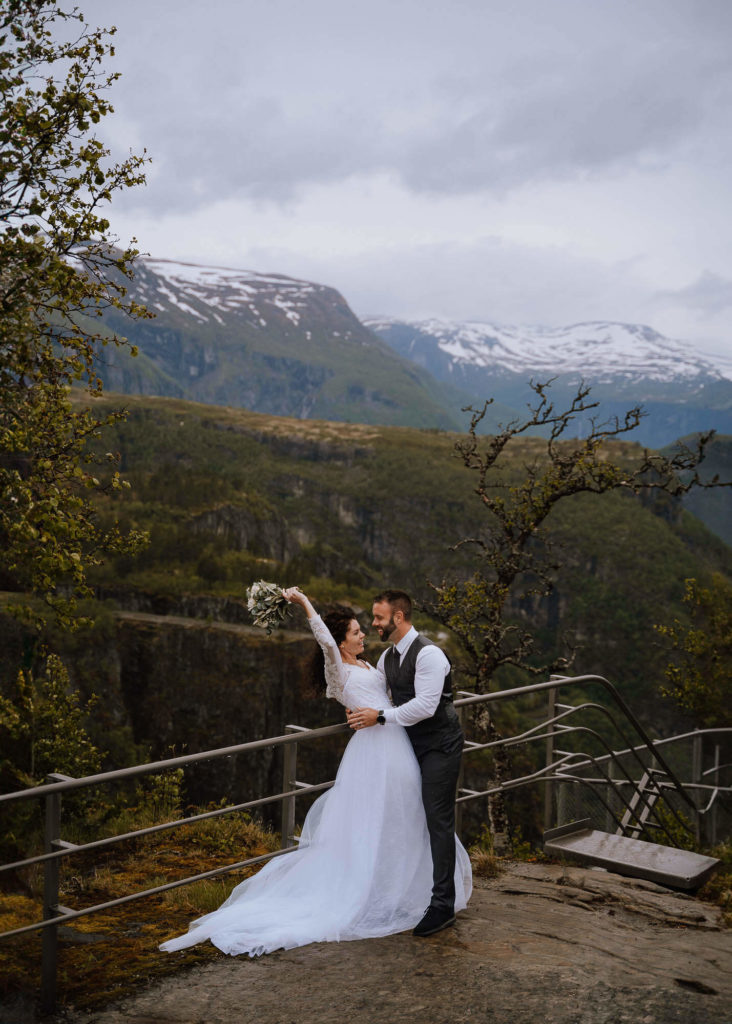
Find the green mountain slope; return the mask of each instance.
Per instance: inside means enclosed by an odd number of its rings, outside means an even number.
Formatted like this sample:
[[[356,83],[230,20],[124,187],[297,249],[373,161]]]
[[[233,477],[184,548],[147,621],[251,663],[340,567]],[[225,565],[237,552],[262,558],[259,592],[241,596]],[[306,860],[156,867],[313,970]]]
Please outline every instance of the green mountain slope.
[[[142,556],[105,567],[97,582],[104,593],[151,610],[179,610],[218,601],[216,613],[248,621],[239,602],[248,583],[260,576],[310,587],[324,599],[347,598],[368,606],[373,589],[387,584],[408,587],[422,600],[430,595],[426,580],[470,570],[470,549],[451,552],[450,545],[481,532],[483,512],[473,493],[472,475],[452,456],[456,435],[413,429],[287,419],[172,400],[130,399],[130,418],[103,441],[106,448],[119,448],[131,491],[113,501],[123,521],[151,530],[152,544]],[[717,569],[732,575],[732,551],[675,501],[666,498],[647,503],[618,493],[599,497],[585,495],[561,505],[549,523],[563,564],[552,599],[515,608],[515,614],[533,623],[543,652],[556,650],[561,632],[570,630],[582,644],[576,669],[608,675],[645,702],[653,703],[665,656],[656,643],[652,626],[684,613],[681,602],[686,577],[706,578]],[[543,443],[526,437],[515,450],[516,475]],[[631,443],[616,443],[617,457],[628,458],[638,449]]]
[[[271,636],[251,627],[245,604],[245,587],[258,577],[305,587],[323,610],[336,601],[352,603],[366,626],[373,593],[386,585],[407,587],[421,603],[430,597],[427,580],[471,571],[471,549],[450,550],[462,537],[479,535],[484,523],[472,476],[453,455],[456,435],[440,431],[285,418],[168,398],[107,396],[95,405],[128,405],[130,417],[100,437],[101,452],[118,451],[130,489],[100,497],[100,516],[150,530],[150,547],[136,558],[117,558],[96,570],[95,629],[43,638],[64,657],[73,681],[85,695],[99,694],[89,728],[111,767],[182,751],[204,750],[282,733],[285,722],[311,727],[342,720],[342,709],[312,689],[307,668],[315,646],[301,618]],[[564,503],[549,521],[561,567],[550,599],[515,602],[511,613],[534,631],[540,655],[553,654],[566,632],[579,644],[574,672],[602,674],[616,683],[641,721],[656,735],[682,731],[688,723],[657,694],[667,656],[652,627],[686,614],[682,601],[686,577],[707,581],[713,570],[732,576],[732,551],[674,500],[643,501],[615,493],[599,498],[589,495]],[[282,765],[273,751],[255,759],[231,758],[202,764],[185,776],[186,799],[195,805],[282,791]],[[9,692],[34,642],[22,625],[0,615],[0,692]],[[298,776],[316,781],[332,778],[342,746],[341,736],[331,745],[301,745]],[[455,642],[422,613],[415,624],[433,631],[453,657],[457,688],[469,688],[471,680]],[[543,442],[524,437],[513,452],[513,471],[517,479]],[[505,710],[509,727],[534,725],[533,710],[513,705]],[[537,826],[540,811],[534,806],[516,813],[526,835]],[[633,457],[636,445],[619,442],[613,451],[619,460]],[[499,685],[516,685],[524,680],[516,672],[499,677]],[[470,828],[476,834],[483,822],[481,805]],[[381,649],[371,633],[369,657]]]
[[[285,277],[199,267],[162,260],[141,260],[130,292],[155,314],[155,319],[135,322],[117,319],[111,312],[106,322],[138,348],[141,356],[132,360],[125,349],[104,349],[102,374],[106,388],[125,393],[158,394],[300,418],[327,418],[332,420],[457,429],[465,422],[459,410],[469,401],[457,387],[440,385],[429,373],[393,352],[389,346],[361,324],[338,292],[331,288]]]
[[[724,540],[727,544],[732,545],[732,487],[692,491],[684,499],[685,507],[704,522],[706,526]],[[706,457],[700,468],[700,477],[707,482],[717,476],[721,480],[732,481],[732,435],[717,435],[709,445]]]

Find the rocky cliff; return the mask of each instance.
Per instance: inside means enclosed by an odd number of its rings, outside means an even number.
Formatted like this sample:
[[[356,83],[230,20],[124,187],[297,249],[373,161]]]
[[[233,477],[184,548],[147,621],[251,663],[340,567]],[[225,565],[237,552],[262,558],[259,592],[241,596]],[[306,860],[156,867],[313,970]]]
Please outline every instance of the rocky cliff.
[[[191,753],[283,734],[286,724],[314,727],[343,721],[342,708],[311,689],[307,668],[315,646],[307,634],[282,630],[271,637],[251,627],[137,613],[120,613],[116,642],[120,665],[119,690],[137,740],[149,745],[152,758],[171,756],[169,752]],[[200,805],[219,798],[239,802],[282,791],[282,750],[275,747],[249,755],[239,755],[191,766],[186,772],[186,795],[190,801]],[[337,738],[301,745],[298,778],[320,782],[332,777],[345,739]],[[266,817],[277,822],[279,804]]]

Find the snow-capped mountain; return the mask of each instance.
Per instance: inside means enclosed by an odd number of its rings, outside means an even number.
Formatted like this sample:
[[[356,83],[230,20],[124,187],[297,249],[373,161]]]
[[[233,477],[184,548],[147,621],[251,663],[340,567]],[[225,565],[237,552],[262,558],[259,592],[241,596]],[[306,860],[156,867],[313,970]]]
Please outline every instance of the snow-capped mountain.
[[[139,358],[130,360],[124,350],[106,348],[103,381],[110,390],[181,397],[207,403],[233,406],[276,415],[457,429],[461,425],[459,401],[445,401],[446,387],[396,353],[358,320],[342,296],[332,287],[279,275],[200,265],[164,259],[142,258],[136,264],[130,295],[154,314],[154,319],[132,322],[109,315],[108,322],[138,348]]]
[[[232,315],[265,329],[271,321],[287,320],[294,327],[300,327],[303,319],[312,319],[314,306],[323,304],[342,313],[347,307],[341,296],[333,288],[276,274],[265,274],[252,271],[206,266],[164,259],[144,258],[138,262],[137,281],[137,296],[155,313],[170,313],[174,309],[193,317],[200,322],[224,325]]]
[[[444,372],[488,370],[493,374],[569,376],[584,378],[596,385],[627,383],[679,383],[700,384],[732,378],[732,361],[724,368],[680,342],[667,338],[646,325],[605,322],[590,322],[555,328],[503,326],[478,322],[457,323],[439,320],[407,321],[381,317],[365,318],[364,323],[400,351],[422,365],[441,363]]]
[[[341,295],[331,287],[276,274],[206,266],[165,259],[143,258],[137,262],[130,295],[156,315],[152,321],[118,321],[111,312],[108,322],[138,347],[139,359],[127,359],[125,351],[107,347],[103,377],[109,390],[175,396],[286,416],[465,429],[468,419],[462,408],[490,397],[496,399],[483,426],[492,430],[526,408],[529,381],[556,378],[552,395],[563,402],[582,378],[608,415],[621,414],[638,403],[649,413],[632,438],[657,447],[693,431],[710,427],[732,434],[732,363],[728,375],[714,361],[646,326],[605,322],[582,323],[563,328],[521,328],[474,322],[456,323],[434,320],[413,322],[382,317],[359,321]]]
[[[711,428],[723,433],[732,433],[732,361],[713,360],[681,342],[669,339],[648,326],[598,321],[556,328],[507,326],[476,322],[457,323],[439,320],[411,321],[369,316],[363,322],[402,355],[428,370],[440,381],[451,382],[472,394],[479,403],[491,396],[514,408],[523,409],[530,396],[528,381],[553,381],[553,399],[566,402],[581,380],[592,387],[592,399],[601,402],[601,414],[622,416],[630,407],[642,405],[646,415],[631,437],[648,445],[663,446],[684,435]]]

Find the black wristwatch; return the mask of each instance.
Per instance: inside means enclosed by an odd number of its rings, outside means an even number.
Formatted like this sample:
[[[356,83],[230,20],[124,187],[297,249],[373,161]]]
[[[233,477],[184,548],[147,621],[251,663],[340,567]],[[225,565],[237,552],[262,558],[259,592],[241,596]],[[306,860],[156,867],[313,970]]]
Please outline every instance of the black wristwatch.
[[[377,713],[377,721],[376,719],[377,724],[384,725],[386,720],[385,719],[385,715],[383,710],[379,710]]]

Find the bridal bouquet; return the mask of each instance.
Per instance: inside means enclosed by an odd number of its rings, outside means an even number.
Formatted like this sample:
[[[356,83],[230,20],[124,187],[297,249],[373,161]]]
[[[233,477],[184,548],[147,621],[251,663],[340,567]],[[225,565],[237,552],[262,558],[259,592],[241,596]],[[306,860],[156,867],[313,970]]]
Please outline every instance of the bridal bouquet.
[[[266,629],[268,634],[285,619],[289,607],[289,603],[284,596],[282,588],[275,584],[260,580],[251,585],[247,590],[247,606],[253,618],[254,625]]]

